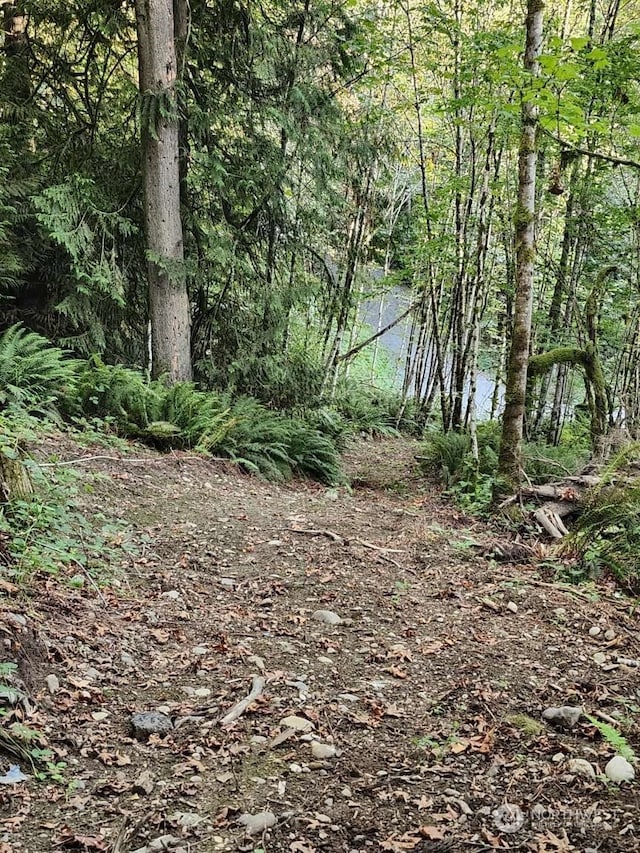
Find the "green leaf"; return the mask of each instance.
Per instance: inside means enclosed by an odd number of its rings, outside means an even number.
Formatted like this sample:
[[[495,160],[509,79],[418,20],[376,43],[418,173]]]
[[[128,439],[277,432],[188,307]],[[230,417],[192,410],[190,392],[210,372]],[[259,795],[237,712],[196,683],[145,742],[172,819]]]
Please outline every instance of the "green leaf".
[[[590,42],[590,37],[572,37],[570,41],[572,49],[576,52],[583,50]]]

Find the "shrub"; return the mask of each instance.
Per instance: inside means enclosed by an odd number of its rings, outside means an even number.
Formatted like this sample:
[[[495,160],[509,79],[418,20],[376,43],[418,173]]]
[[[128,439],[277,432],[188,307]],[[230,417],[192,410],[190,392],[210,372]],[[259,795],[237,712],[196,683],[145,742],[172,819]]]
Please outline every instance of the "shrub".
[[[42,336],[26,329],[19,323],[8,328],[0,338],[0,407],[17,407],[34,412],[38,411],[49,414],[55,411],[55,405],[64,393],[69,393],[75,384],[76,378],[75,372],[77,363],[66,356],[62,350],[52,345]]]
[[[613,475],[630,460],[638,457],[640,446],[636,444],[628,447],[614,460],[602,476],[601,483],[590,492],[585,509],[578,518],[570,535],[563,540],[562,550],[577,557],[584,575],[593,575],[608,570],[633,593],[637,594],[640,589],[640,482],[633,481],[616,484]]]

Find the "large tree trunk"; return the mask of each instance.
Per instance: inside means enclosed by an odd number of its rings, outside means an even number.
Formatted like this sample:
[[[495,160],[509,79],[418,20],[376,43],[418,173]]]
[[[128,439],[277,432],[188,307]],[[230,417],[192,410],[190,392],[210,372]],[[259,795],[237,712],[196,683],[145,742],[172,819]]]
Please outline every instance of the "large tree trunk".
[[[179,125],[176,94],[177,64],[174,40],[173,0],[135,0],[138,37],[139,81],[142,103],[142,148],[145,226],[148,264],[149,296],[152,342],[152,376],[166,375],[170,381],[188,380],[192,378],[189,305],[184,265],[182,224],[180,210]]]
[[[518,488],[521,477],[521,453],[526,396],[527,374],[531,333],[535,247],[536,135],[538,109],[530,96],[524,95],[522,105],[522,130],[519,157],[519,179],[515,234],[516,262],[516,288],[510,353],[506,380],[505,401],[498,471],[499,479],[510,489]],[[525,68],[532,76],[538,75],[542,38],[543,0],[527,0]]]

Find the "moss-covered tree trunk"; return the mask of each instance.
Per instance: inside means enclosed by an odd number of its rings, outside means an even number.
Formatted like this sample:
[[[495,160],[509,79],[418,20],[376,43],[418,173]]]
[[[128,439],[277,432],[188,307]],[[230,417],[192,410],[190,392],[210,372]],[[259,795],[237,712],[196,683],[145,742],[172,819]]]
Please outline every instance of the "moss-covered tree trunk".
[[[510,352],[506,379],[505,402],[498,470],[499,479],[509,490],[519,487],[521,476],[521,456],[532,317],[535,246],[536,133],[538,120],[538,110],[533,100],[525,94],[522,103],[522,128],[519,155],[519,176],[515,231],[516,267],[516,288]],[[543,14],[544,3],[540,0],[527,0],[525,69],[532,76],[537,76],[539,69],[538,59],[541,51]]]
[[[498,477],[510,489],[520,486],[522,442],[527,385],[527,372],[533,308],[533,268],[535,253],[536,134],[538,119],[538,110],[530,94],[524,91],[522,99],[522,131],[518,161],[518,200],[515,225],[516,275],[513,320],[505,394],[505,408],[502,420],[502,434],[498,467]],[[542,45],[542,14],[544,7],[542,0],[527,0],[527,37],[524,60],[524,67],[532,77],[537,76],[539,69],[538,59]]]
[[[19,457],[9,456],[0,450],[0,505],[5,504],[13,500],[29,500],[33,494],[33,485],[28,470]]]

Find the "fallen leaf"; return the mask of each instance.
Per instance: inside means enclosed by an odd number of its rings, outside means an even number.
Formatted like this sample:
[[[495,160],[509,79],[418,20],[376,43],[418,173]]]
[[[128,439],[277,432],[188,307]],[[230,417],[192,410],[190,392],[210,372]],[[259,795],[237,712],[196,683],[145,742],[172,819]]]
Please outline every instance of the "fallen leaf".
[[[423,825],[419,827],[419,832],[422,837],[431,840],[443,840],[445,836],[445,832],[437,827],[430,825]]]

